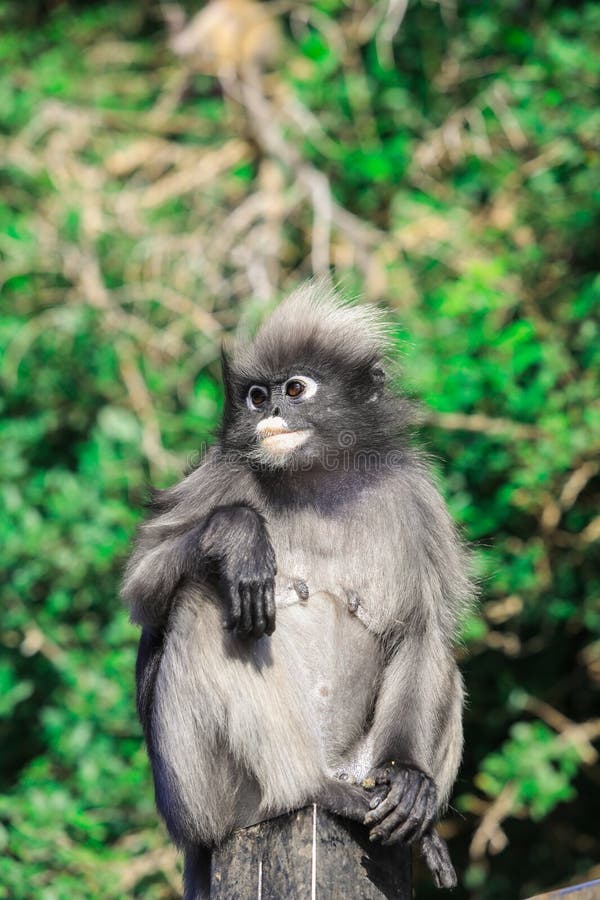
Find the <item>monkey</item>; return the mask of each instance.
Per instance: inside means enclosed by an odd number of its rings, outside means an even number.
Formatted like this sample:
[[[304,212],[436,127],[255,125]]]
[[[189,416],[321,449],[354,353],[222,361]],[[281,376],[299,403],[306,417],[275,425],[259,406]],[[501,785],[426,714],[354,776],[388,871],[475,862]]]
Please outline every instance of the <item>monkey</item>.
[[[452,652],[457,630],[474,593],[467,552],[430,473],[428,463],[412,442],[413,405],[389,380],[389,331],[376,308],[339,299],[335,290],[318,281],[302,285],[277,307],[254,337],[222,352],[224,410],[216,442],[178,485],[152,494],[150,518],[142,525],[124,575],[122,594],[133,622],[142,627],[136,670],[138,708],[153,773],[157,807],[183,856],[185,900],[206,897],[211,853],[232,831],[313,803],[366,826],[371,841],[418,845],[438,887],[454,887],[457,879],[445,844],[434,825],[447,804],[462,756],[463,682]]]

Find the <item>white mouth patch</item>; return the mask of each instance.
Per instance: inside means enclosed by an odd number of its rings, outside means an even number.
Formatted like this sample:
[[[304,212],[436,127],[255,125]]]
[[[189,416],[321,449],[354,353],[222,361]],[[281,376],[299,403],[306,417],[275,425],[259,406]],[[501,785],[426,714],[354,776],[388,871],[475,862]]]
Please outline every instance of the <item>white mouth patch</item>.
[[[296,449],[300,446],[309,438],[310,430],[300,430],[268,436],[262,440],[262,446],[274,454],[284,454]]]
[[[274,454],[284,454],[296,449],[306,441],[310,434],[310,429],[290,430],[285,420],[277,415],[263,420],[257,424],[256,432],[263,448]]]
[[[257,434],[261,440],[272,435],[278,435],[284,433],[290,433],[290,430],[286,421],[281,416],[271,416],[257,423],[256,430]]]

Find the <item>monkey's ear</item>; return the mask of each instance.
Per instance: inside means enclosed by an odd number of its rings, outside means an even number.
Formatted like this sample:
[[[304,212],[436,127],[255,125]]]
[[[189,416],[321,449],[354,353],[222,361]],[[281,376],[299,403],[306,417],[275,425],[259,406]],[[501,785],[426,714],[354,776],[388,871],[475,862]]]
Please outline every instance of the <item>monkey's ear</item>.
[[[223,378],[224,382],[226,380],[230,372],[230,362],[226,347],[224,343],[221,344],[220,353],[221,365]]]
[[[369,375],[374,393],[369,397],[369,402],[375,402],[380,399],[384,386],[386,378],[385,370],[381,362],[377,361],[370,366],[369,371]]]
[[[373,383],[378,389],[382,388],[385,382],[386,378],[386,373],[383,364],[379,361],[371,365],[370,371],[370,375]]]
[[[230,405],[233,399],[232,369],[229,356],[226,347],[223,343],[221,346],[221,362],[222,376],[226,402]]]

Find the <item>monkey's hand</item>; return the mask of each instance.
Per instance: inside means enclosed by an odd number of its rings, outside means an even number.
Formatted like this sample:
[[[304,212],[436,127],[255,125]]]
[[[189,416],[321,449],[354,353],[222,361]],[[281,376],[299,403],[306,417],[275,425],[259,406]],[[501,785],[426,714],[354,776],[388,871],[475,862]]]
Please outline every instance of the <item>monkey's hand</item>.
[[[201,537],[201,549],[215,562],[221,595],[228,608],[226,627],[241,637],[259,637],[272,634],[275,628],[275,585],[276,563],[274,551],[263,519],[258,512],[247,506],[219,507],[212,515]]]
[[[371,827],[370,840],[381,839],[383,846],[399,842],[409,844],[417,842],[437,888],[451,888],[457,885],[456,874],[451,861],[446,843],[433,828],[437,812],[437,793],[433,780],[420,770],[392,762],[386,766],[373,770],[362,783],[372,794],[370,805],[371,809],[364,819],[364,824]]]
[[[419,769],[395,762],[391,762],[386,766],[373,770],[363,782],[363,786],[373,790],[373,797],[370,803],[370,810],[363,823],[370,828],[370,841],[380,840],[383,845],[398,843],[410,844],[421,839],[434,823],[437,813],[437,793],[435,784],[431,778]]]

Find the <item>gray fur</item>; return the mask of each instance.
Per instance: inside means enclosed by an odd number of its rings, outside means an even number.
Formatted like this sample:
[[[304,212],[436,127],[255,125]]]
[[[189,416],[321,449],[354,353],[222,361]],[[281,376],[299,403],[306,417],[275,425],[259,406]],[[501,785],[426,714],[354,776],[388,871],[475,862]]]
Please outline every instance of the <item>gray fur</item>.
[[[321,790],[342,774],[357,780],[392,758],[418,766],[435,780],[440,809],[447,803],[461,758],[463,686],[451,652],[457,625],[472,594],[464,552],[442,500],[418,455],[399,442],[392,464],[348,467],[346,471],[297,472],[271,483],[241,455],[232,460],[221,446],[214,447],[200,466],[159,499],[154,516],[142,527],[125,575],[122,591],[134,622],[162,637],[147,686],[138,674],[146,736],[155,779],[158,806],[175,841],[187,851],[187,897],[201,896],[192,875],[198,847],[217,844],[233,829],[319,799]],[[202,543],[200,526],[216,507],[248,505],[264,517],[277,561],[277,624],[273,635],[246,642],[223,628],[223,604],[214,582],[189,566],[189,558]],[[314,285],[289,298],[263,328],[252,347],[242,347],[231,365],[253,379],[260,366],[285,369],[289,355],[316,345],[319,356],[330,346],[354,367],[384,356],[386,340],[377,316],[361,307],[345,307]],[[292,587],[299,579],[308,585],[308,600],[302,599]]]
[[[261,366],[277,370],[285,367],[290,356],[297,359],[301,357],[307,345],[311,346],[311,353],[315,354],[315,345],[344,358],[350,366],[360,366],[365,359],[384,355],[388,347],[388,329],[379,310],[373,306],[351,305],[341,299],[324,279],[315,279],[301,286],[280,304],[262,327],[251,343],[238,343],[236,349],[235,368],[238,373],[246,373],[251,377],[255,374],[257,358],[261,360]]]

